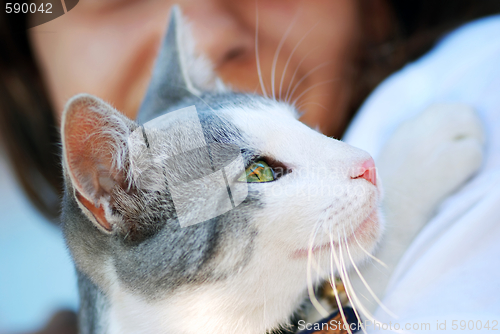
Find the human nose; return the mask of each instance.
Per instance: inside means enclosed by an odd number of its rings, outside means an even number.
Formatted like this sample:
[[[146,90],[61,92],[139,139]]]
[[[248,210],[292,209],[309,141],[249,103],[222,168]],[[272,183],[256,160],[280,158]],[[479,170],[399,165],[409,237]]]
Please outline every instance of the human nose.
[[[214,69],[218,69],[228,63],[239,59],[243,59],[253,55],[254,49],[254,37],[251,29],[233,12],[221,2],[201,0],[203,1],[193,1],[189,5],[182,9],[191,27],[196,44],[197,51],[208,57],[212,62]]]

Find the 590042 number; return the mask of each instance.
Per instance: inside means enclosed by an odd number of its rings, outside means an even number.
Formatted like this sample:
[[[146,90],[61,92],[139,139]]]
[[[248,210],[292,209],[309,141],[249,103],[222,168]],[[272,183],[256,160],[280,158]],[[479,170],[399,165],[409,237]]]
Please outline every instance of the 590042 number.
[[[480,320],[475,321],[471,320],[468,321],[464,320],[458,321],[460,320],[453,320],[452,323],[452,330],[477,330],[475,331],[484,330],[493,330],[498,331],[498,321],[496,320],[491,321],[491,325],[489,320],[485,323],[484,323]]]
[[[6,13],[10,14],[11,13],[33,13],[33,14],[37,12],[41,13],[45,13],[52,14],[52,4],[50,3],[42,3],[37,8],[37,4],[33,3],[6,3]]]

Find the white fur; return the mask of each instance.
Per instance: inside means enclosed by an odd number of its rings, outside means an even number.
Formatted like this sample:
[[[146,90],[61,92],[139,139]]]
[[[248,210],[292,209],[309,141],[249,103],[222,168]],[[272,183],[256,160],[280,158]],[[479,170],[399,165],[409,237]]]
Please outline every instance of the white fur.
[[[212,62],[203,54],[198,53],[196,50],[196,42],[193,36],[190,22],[185,19],[181,14],[178,6],[173,6],[172,10],[176,12],[178,23],[176,33],[177,33],[178,48],[180,55],[181,68],[183,73],[183,77],[189,91],[196,96],[200,95],[200,89],[205,91],[220,92],[226,91],[226,87],[222,81],[215,75]]]
[[[262,155],[278,160],[292,169],[291,173],[272,183],[249,184],[250,187],[259,187],[267,206],[254,216],[253,224],[257,227],[258,233],[254,241],[254,250],[250,262],[236,274],[218,283],[200,285],[199,289],[188,287],[157,301],[148,301],[126,289],[118,283],[113,284],[107,294],[111,302],[109,333],[113,334],[142,333],[262,333],[286,322],[305,295],[307,284],[307,250],[311,247],[324,245],[330,242],[328,231],[332,231],[333,240],[337,243],[339,235],[348,237],[364,223],[364,229],[357,237],[367,251],[373,250],[383,227],[378,212],[380,189],[364,179],[352,179],[360,174],[359,166],[371,157],[365,152],[316,132],[296,120],[289,106],[274,101],[272,106],[260,105],[254,108],[222,109],[221,115],[244,132],[251,148],[257,148]],[[322,251],[315,253],[316,260],[324,267],[317,272],[312,283],[316,283],[330,272],[328,246]],[[135,141],[130,140],[132,159],[140,158],[142,141],[138,135]],[[365,256],[351,237],[349,247],[352,255],[357,261]],[[229,257],[220,263],[220,267],[230,267],[233,260]],[[375,211],[376,220],[366,220]],[[107,281],[118,282],[117,278],[109,277]],[[313,233],[318,231],[313,244]],[[350,263],[346,255],[345,262]]]

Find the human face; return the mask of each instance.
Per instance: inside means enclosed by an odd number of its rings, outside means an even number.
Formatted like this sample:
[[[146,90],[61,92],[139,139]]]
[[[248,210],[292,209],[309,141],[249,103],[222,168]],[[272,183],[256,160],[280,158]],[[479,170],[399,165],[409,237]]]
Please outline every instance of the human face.
[[[264,1],[228,0],[178,0],[183,14],[189,22],[196,42],[197,52],[205,54],[211,61],[217,74],[235,90],[271,95],[295,102],[299,110],[304,112],[300,120],[313,127],[317,127],[326,134],[340,136],[348,120],[347,110],[352,84],[350,71],[360,33],[358,28],[360,20],[357,0],[268,0]],[[71,96],[83,92],[93,94],[109,102],[129,117],[134,118],[146,90],[154,60],[167,24],[170,8],[174,2],[169,0],[85,0],[60,18],[29,30],[29,35],[55,110],[59,116],[66,102]],[[256,58],[257,47],[263,85],[260,84]]]

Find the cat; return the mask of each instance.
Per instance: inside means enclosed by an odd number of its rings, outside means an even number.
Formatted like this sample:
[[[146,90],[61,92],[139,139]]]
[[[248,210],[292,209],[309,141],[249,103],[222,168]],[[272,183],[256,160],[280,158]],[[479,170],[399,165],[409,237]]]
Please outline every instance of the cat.
[[[361,262],[375,249],[383,231],[384,221],[381,211],[382,187],[373,160],[366,152],[325,136],[298,121],[298,112],[285,103],[255,95],[231,92],[209,73],[203,60],[190,58],[192,44],[186,43],[180,11],[174,6],[166,36],[158,57],[150,84],[136,121],[130,120],[107,103],[91,95],[78,95],[69,100],[63,113],[61,130],[65,184],[62,218],[65,238],[77,270],[80,297],[79,328],[81,334],[100,333],[112,334],[143,333],[237,333],[260,334],[284,327],[315,286],[330,275],[345,273],[352,264]],[[203,183],[205,178],[214,176],[226,183]],[[203,191],[215,185],[214,196],[203,197]],[[189,190],[189,184],[196,181],[200,187],[194,192]],[[227,194],[232,206],[224,210]],[[235,168],[225,168],[236,161]],[[182,223],[187,216],[191,223]],[[177,196],[186,200],[180,204]]]

